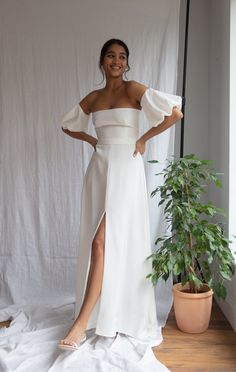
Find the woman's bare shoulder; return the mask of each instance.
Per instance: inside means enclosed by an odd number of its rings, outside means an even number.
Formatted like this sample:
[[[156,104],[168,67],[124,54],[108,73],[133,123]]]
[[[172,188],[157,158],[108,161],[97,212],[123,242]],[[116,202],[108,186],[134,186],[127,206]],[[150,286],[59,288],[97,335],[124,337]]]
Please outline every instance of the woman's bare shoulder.
[[[90,114],[91,110],[92,112],[91,107],[92,107],[94,103],[97,99],[102,89],[97,89],[99,90],[95,90],[87,94],[79,103],[81,107],[86,114]]]
[[[130,80],[132,81],[127,82],[127,90],[129,95],[133,97],[134,97],[139,103],[144,93],[148,88],[149,87],[145,85],[138,82],[134,80]]]

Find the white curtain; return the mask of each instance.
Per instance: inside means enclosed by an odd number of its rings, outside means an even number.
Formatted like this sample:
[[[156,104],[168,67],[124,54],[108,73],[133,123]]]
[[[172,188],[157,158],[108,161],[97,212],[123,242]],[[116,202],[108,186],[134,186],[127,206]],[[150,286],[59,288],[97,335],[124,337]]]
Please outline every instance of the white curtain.
[[[80,200],[82,181],[92,150],[90,146],[63,135],[60,126],[61,115],[69,109],[92,89],[102,88],[102,77],[98,68],[98,60],[101,47],[105,41],[112,37],[122,38],[129,45],[131,70],[127,75],[129,80],[134,79],[154,88],[175,94],[177,65],[179,1],[163,0],[86,0],[45,0],[41,1],[21,0],[1,0],[1,125],[0,129],[1,161],[0,201],[1,205],[1,242],[0,246],[1,262],[1,307],[14,303],[42,302],[65,301],[74,301],[75,270],[78,251],[78,237],[80,217]],[[156,167],[146,162],[150,159],[158,159],[163,163],[166,158],[173,153],[174,128],[150,140],[144,158],[147,174],[149,194],[159,180],[155,177]],[[158,201],[150,198],[151,230],[153,243],[162,228],[162,210],[156,206]],[[161,282],[157,300],[158,314],[166,314],[170,305],[169,286],[164,288]],[[140,125],[140,133],[148,129],[148,122],[143,116]]]
[[[156,360],[150,347],[132,338],[119,335],[114,339],[91,337],[77,352],[70,355],[56,353],[56,346],[59,339],[65,336],[73,321],[73,306],[75,291],[75,272],[79,246],[80,200],[83,177],[92,152],[88,144],[74,140],[63,134],[60,127],[60,117],[90,91],[102,87],[98,63],[100,50],[104,42],[113,37],[122,39],[129,45],[131,70],[127,76],[156,89],[175,94],[177,68],[179,0],[0,0],[0,171],[0,294],[0,320],[13,319],[10,328],[0,329],[0,372],[26,372],[30,370],[45,372],[72,371],[91,372],[164,372],[168,369]],[[144,157],[149,195],[158,181],[154,175],[164,166],[167,157],[173,154],[174,127],[149,141]],[[163,325],[171,304],[171,283],[159,283],[157,287],[157,306],[159,323]],[[151,231],[153,250],[155,238],[165,229],[162,210],[157,205],[159,200],[150,198]],[[143,115],[140,122],[140,133],[146,131],[149,125]],[[150,159],[159,159],[158,168],[146,162]],[[94,134],[91,122],[89,131]]]

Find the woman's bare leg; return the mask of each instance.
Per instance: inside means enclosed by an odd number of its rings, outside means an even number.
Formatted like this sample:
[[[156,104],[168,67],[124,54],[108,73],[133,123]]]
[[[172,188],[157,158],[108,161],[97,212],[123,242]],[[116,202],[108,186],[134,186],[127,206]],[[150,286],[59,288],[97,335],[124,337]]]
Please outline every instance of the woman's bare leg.
[[[105,213],[98,228],[92,243],[91,258],[90,267],[86,290],[83,302],[78,316],[69,332],[65,338],[62,343],[68,345],[72,345],[75,341],[78,345],[83,337],[90,314],[96,303],[101,291],[102,279],[103,275],[104,257],[105,228]]]

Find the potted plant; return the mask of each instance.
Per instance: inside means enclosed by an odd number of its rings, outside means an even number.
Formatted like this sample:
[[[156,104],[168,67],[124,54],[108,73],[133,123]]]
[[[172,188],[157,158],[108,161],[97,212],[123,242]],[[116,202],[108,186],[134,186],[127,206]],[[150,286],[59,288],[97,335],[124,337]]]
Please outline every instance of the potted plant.
[[[216,214],[223,214],[223,210],[218,208],[211,202],[203,203],[201,197],[206,189],[208,181],[212,181],[218,187],[222,186],[209,160],[201,160],[193,154],[169,161],[167,167],[161,172],[156,175],[164,175],[164,184],[156,187],[151,196],[160,195],[159,206],[164,204],[164,215],[168,225],[168,234],[157,238],[156,243],[159,248],[146,259],[152,259],[152,272],[146,276],[152,280],[154,286],[160,277],[166,281],[172,273],[175,277],[181,277],[180,282],[173,286],[174,308],[178,328],[188,333],[202,333],[208,328],[210,318],[213,292],[219,297],[225,299],[227,292],[223,281],[231,279],[234,272],[234,258],[229,247],[229,240],[224,236],[221,224],[216,222],[215,218]],[[158,163],[155,159],[149,163]]]

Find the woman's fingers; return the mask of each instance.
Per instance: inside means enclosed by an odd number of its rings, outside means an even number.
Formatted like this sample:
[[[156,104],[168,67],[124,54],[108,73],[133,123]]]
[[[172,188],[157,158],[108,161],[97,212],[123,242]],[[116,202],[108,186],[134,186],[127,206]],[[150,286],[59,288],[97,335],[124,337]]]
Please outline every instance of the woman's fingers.
[[[133,158],[134,157],[137,155],[138,151],[137,152],[136,148],[133,154]]]
[[[138,152],[142,155],[145,151],[145,143],[143,141],[139,140],[136,143],[136,145],[135,150],[133,154],[134,158],[136,156]]]
[[[97,138],[94,138],[91,143],[91,144],[93,147],[96,152],[96,147],[98,140]]]

